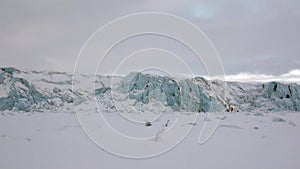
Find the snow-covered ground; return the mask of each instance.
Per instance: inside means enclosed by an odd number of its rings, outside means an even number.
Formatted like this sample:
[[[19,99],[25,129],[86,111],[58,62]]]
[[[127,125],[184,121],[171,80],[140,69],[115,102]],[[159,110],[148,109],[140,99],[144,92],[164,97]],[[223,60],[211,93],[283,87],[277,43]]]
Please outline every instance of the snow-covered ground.
[[[270,82],[258,83],[225,82],[218,80],[207,80],[201,77],[182,79],[145,74],[138,72],[133,72],[123,77],[115,76],[71,74],[56,72],[34,71],[22,71],[15,68],[0,68],[0,169],[48,169],[91,169],[95,168],[112,169],[122,168],[129,169],[154,169],[158,168],[173,169],[197,169],[201,168],[210,169],[283,169],[300,169],[300,152],[300,85],[293,83]],[[145,156],[156,154],[156,145],[163,145],[171,149],[173,138],[180,138],[191,128],[193,129],[181,143],[164,154],[146,159],[135,159],[123,158],[107,152],[114,148],[114,152],[124,156],[129,155],[132,150],[139,153],[147,152]],[[115,130],[127,136],[125,140],[111,139],[107,135],[110,128],[105,127],[106,122],[110,124]],[[221,121],[212,137],[203,144],[197,143],[204,141],[211,132],[204,132],[199,139],[201,131],[213,131],[218,121]],[[212,113],[207,114],[197,112],[225,112],[225,117],[216,116]],[[145,138],[146,142],[130,142],[132,137]],[[97,109],[104,113],[105,121],[97,114]],[[103,141],[106,145],[101,148],[94,142]],[[198,120],[194,121],[194,116],[198,114]],[[182,116],[184,120],[176,120]]]
[[[299,159],[300,155],[300,113],[285,112],[269,113],[247,113],[243,112],[227,113],[214,134],[209,141],[202,145],[198,144],[198,137],[206,116],[204,113],[200,113],[197,121],[191,132],[184,141],[170,151],[162,155],[151,158],[138,160],[118,157],[103,150],[92,141],[88,137],[82,129],[75,114],[58,112],[48,113],[19,113],[6,111],[0,114],[0,168],[7,169],[36,169],[40,168],[47,169],[84,169],[82,168],[92,169],[96,168],[111,169],[123,168],[130,169],[154,169],[158,168],[171,169],[198,169],[200,168],[209,169],[295,169],[300,168],[300,163]],[[171,114],[162,116],[162,119],[153,123],[153,126],[147,127],[143,125],[133,128],[130,127],[129,122],[125,123],[119,114],[114,113],[105,116],[112,126],[124,133],[136,136],[154,132],[167,120],[173,117]],[[96,113],[88,113],[87,115],[92,116]]]

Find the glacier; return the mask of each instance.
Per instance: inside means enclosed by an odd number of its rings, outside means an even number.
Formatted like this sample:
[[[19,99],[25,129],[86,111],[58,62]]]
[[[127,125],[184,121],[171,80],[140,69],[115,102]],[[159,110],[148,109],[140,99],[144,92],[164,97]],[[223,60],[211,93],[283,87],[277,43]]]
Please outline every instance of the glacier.
[[[96,101],[100,106],[102,111],[108,112],[119,111],[139,112],[172,110],[173,111],[196,112],[234,112],[245,111],[249,112],[256,111],[272,112],[281,111],[300,111],[300,85],[293,83],[289,84],[278,82],[252,83],[230,82],[225,82],[218,80],[208,80],[202,77],[179,79],[172,77],[161,76],[146,74],[139,72],[133,72],[123,77],[117,76],[91,75],[77,75],[81,78],[76,78],[71,74],[59,72],[35,71],[29,70],[21,70],[11,67],[0,68],[0,111],[6,111],[29,112],[38,111],[40,112],[58,110],[74,111],[74,107],[79,107],[85,104]],[[87,83],[81,88],[72,89],[72,85],[82,84]],[[94,84],[88,84],[91,80]]]

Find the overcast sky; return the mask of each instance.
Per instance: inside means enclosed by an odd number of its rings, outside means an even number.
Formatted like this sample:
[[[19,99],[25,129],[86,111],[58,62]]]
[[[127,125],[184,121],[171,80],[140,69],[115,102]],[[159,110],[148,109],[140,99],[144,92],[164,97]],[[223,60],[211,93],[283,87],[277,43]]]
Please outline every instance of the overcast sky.
[[[77,55],[86,40],[100,27],[112,20],[128,14],[139,12],[165,12],[185,18],[203,30],[214,44],[220,55],[226,74],[237,74],[243,72],[257,74],[263,74],[280,75],[300,67],[300,0],[221,0],[217,1],[209,0],[204,1],[196,0],[119,0],[89,2],[81,0],[58,0],[40,1],[28,0],[24,1],[2,0],[0,4],[0,66],[13,66],[38,70],[51,70],[72,72]]]

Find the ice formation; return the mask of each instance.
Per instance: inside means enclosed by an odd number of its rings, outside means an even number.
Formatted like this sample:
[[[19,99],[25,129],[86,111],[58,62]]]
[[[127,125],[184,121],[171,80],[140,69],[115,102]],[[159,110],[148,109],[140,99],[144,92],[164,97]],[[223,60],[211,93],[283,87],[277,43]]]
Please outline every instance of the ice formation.
[[[300,86],[296,84],[286,84],[278,82],[260,83],[249,83],[229,82],[225,83],[218,80],[213,80],[209,81],[201,77],[186,79],[178,79],[170,77],[155,76],[138,72],[133,72],[124,77],[104,76],[80,75],[80,79],[72,79],[72,75],[66,73],[54,72],[21,71],[15,68],[0,68],[0,111],[10,110],[23,112],[38,111],[44,111],[62,109],[71,111],[74,107],[91,102],[96,100],[104,111],[117,111],[121,109],[124,111],[162,111],[169,109],[174,111],[201,112],[244,111],[300,111]],[[94,78],[95,88],[93,84],[86,84],[87,88],[79,88],[72,91],[72,84],[80,84],[91,81]]]

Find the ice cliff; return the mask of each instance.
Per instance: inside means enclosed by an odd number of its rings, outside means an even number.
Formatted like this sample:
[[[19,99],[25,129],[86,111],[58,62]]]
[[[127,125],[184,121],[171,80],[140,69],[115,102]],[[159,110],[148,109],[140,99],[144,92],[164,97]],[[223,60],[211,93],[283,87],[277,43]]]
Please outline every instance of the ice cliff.
[[[229,82],[225,83],[218,80],[207,80],[201,77],[186,79],[178,79],[170,77],[155,76],[138,72],[133,72],[124,77],[84,75],[80,75],[73,79],[71,74],[58,72],[34,71],[22,71],[15,68],[0,68],[0,111],[8,110],[22,112],[62,110],[73,111],[74,107],[90,102],[97,101],[103,111],[138,111],[142,112],[147,111],[163,111],[167,109],[175,111],[200,112],[220,111],[300,111],[300,86],[296,84],[286,84],[278,82],[260,83],[249,83]],[[84,84],[85,87],[79,88],[72,90],[72,84]],[[86,82],[94,82],[91,84]]]

